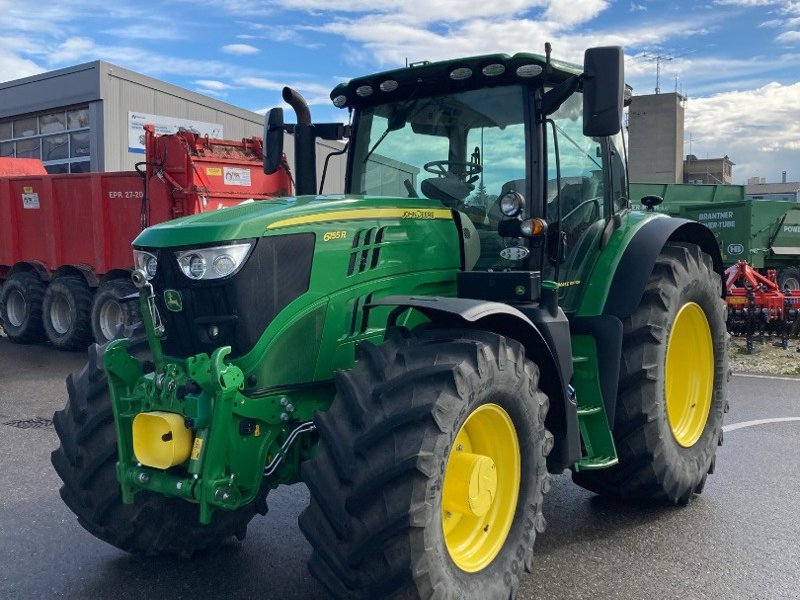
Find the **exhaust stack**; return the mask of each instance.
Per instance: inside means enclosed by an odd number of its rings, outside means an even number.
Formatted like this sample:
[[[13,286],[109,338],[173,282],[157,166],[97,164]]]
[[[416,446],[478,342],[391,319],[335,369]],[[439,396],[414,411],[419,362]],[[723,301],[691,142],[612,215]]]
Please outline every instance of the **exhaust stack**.
[[[295,160],[295,177],[296,195],[315,195],[317,191],[316,158],[316,137],[315,128],[311,121],[310,111],[306,101],[298,92],[288,87],[284,87],[282,93],[283,100],[290,105],[296,114],[297,124],[294,128]]]

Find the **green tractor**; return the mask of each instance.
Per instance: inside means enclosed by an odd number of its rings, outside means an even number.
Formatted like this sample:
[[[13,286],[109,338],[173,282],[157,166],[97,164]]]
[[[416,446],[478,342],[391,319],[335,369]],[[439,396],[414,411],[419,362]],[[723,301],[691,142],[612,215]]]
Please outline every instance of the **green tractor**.
[[[713,471],[726,403],[727,357],[721,257],[713,233],[697,223],[653,212],[658,197],[646,197],[644,212],[630,211],[621,121],[626,92],[621,47],[587,49],[583,68],[553,60],[547,55],[501,54],[421,64],[352,80],[333,89],[332,102],[350,113],[350,124],[313,124],[303,99],[287,87],[284,97],[297,114],[297,124],[286,124],[278,108],[265,121],[265,171],[277,169],[285,131],[294,133],[297,196],[178,219],[144,230],[133,243],[142,323],[106,346],[90,348],[87,366],[67,379],[69,402],[54,418],[61,445],[52,455],[63,499],[89,533],[133,553],[191,555],[233,536],[243,538],[250,519],[267,511],[267,493],[281,484],[306,483],[312,497],[298,524],[313,548],[308,568],[333,596],[345,598],[509,598],[532,563],[535,536],[544,530],[543,499],[554,475],[570,468],[575,483],[601,495],[663,503],[687,504]],[[345,194],[318,196],[314,139],[348,139]]]

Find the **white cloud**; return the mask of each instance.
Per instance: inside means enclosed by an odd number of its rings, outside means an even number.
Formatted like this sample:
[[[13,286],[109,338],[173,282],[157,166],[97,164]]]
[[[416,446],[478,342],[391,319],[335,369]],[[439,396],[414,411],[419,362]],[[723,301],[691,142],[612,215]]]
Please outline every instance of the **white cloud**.
[[[274,92],[281,92],[286,85],[299,91],[309,105],[330,105],[330,92],[333,86],[328,86],[316,83],[300,81],[292,81],[288,82],[256,77],[240,77],[235,80],[236,84],[241,86],[254,88]]]
[[[207,90],[220,91],[231,89],[234,86],[215,80],[209,80],[201,79],[199,80],[195,80],[195,84]]]
[[[800,105],[797,101],[800,96],[800,82],[788,85],[773,82],[756,89],[726,92],[703,98],[689,99],[686,109],[686,139],[691,133],[693,140],[693,153],[701,157],[709,156],[714,157],[728,154],[735,163],[734,180],[742,183],[747,177],[759,175],[776,182],[782,170],[793,171],[795,179],[800,179],[798,156],[800,152]]]
[[[175,27],[173,23],[168,23],[163,21],[155,22],[151,22],[128,24],[130,25],[103,30],[103,33],[124,40],[174,40],[185,39],[189,36],[183,31]]]
[[[584,0],[580,2],[572,2],[554,1],[550,3],[544,15],[545,19],[547,19],[563,25],[575,25],[589,21],[593,19],[609,6],[607,0]]]
[[[792,44],[800,42],[800,31],[786,31],[777,36],[776,41],[786,43]]]
[[[750,7],[773,5],[780,2],[780,0],[715,0],[714,4],[725,6]]]
[[[42,67],[31,61],[21,57],[12,51],[4,48],[0,47],[0,82],[9,81],[37,74],[45,70]]]
[[[246,44],[231,44],[222,46],[221,50],[226,53],[237,55],[249,55],[258,53],[260,50],[252,45]]]
[[[71,63],[76,62],[90,55],[95,49],[95,44],[91,39],[82,37],[70,37],[56,47],[54,51],[50,52],[47,58],[49,62],[54,64]]]

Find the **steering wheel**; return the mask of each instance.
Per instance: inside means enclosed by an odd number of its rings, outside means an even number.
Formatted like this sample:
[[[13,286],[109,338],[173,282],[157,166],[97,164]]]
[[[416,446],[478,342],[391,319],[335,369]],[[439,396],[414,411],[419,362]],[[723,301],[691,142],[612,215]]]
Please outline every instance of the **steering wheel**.
[[[423,167],[425,171],[436,175],[440,177],[456,177],[460,176],[466,178],[479,174],[482,170],[481,165],[475,162],[462,161],[438,160],[425,163]],[[464,169],[459,173],[454,170],[458,168]]]

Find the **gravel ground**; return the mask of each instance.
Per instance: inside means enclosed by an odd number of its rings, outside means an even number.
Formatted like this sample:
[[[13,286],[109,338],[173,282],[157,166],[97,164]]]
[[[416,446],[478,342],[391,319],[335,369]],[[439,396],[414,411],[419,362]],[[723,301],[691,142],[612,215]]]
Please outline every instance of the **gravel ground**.
[[[749,355],[746,352],[746,342],[744,337],[730,336],[730,367],[734,372],[741,373],[777,375],[793,375],[800,376],[800,338],[790,338],[788,350],[781,348],[778,338],[766,338],[763,345],[754,340],[754,353]]]

